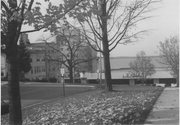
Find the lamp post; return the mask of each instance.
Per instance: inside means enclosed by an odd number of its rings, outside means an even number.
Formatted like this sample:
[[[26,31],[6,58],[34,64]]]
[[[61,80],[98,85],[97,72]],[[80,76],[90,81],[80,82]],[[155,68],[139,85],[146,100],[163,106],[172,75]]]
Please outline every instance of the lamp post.
[[[61,78],[61,80],[63,84],[63,95],[65,98],[65,89],[64,76],[65,71],[64,68],[62,68],[60,69],[61,75],[62,80]]]
[[[99,76],[99,69],[97,69],[97,79],[98,85],[100,81]]]

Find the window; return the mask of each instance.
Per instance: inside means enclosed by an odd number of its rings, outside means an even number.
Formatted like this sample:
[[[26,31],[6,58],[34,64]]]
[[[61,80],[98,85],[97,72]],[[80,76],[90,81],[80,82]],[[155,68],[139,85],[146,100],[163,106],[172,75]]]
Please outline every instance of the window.
[[[31,69],[31,74],[33,74],[33,69]]]
[[[38,62],[41,60],[39,58],[35,60]]]
[[[1,72],[1,77],[4,77],[4,72]]]
[[[36,67],[34,67],[34,72],[36,75]]]
[[[45,71],[45,67],[43,65],[42,70],[44,73]]]
[[[40,70],[39,67],[37,67],[37,71],[39,74]]]
[[[45,57],[41,59],[41,61],[45,61]]]

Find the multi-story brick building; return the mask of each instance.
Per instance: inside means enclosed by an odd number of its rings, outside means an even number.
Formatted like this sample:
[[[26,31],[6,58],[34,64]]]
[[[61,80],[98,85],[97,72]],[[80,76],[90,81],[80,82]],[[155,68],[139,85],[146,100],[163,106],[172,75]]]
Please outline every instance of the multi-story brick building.
[[[31,64],[32,68],[29,72],[25,74],[25,78],[31,80],[38,80],[54,78],[58,79],[60,72],[60,68],[63,67],[65,68],[65,77],[68,78],[69,73],[66,67],[60,62],[64,60],[64,57],[57,51],[60,51],[64,53],[64,54],[68,56],[68,51],[67,42],[65,41],[65,37],[69,38],[70,42],[70,44],[78,43],[80,41],[81,37],[79,33],[81,32],[75,30],[73,31],[72,31],[70,35],[66,32],[64,33],[66,34],[60,34],[56,36],[54,41],[49,43],[44,42],[36,43],[30,43],[28,39],[28,35],[24,33],[21,37],[30,52],[30,56],[32,60]],[[95,63],[97,54],[88,46],[84,44],[79,50],[78,53],[78,58],[84,58],[88,56],[92,58],[87,61],[76,66],[75,73],[75,74],[79,74],[79,72],[96,72],[96,67]],[[1,76],[3,77],[7,76],[7,74],[6,55],[3,53],[1,53]],[[79,75],[75,75],[75,77],[77,76]]]
[[[52,77],[50,75],[50,74],[54,76],[55,75],[50,72],[56,68],[51,66],[55,66],[51,64],[53,62],[49,62],[47,59],[47,55],[45,54],[49,53],[53,53],[53,51],[49,48],[47,47],[46,43],[33,43],[29,45],[28,48],[30,52],[30,56],[32,60],[31,64],[32,68],[31,71],[25,74],[25,78],[32,80],[48,78]]]
[[[25,78],[27,79],[34,80],[48,79],[53,78],[58,78],[60,74],[60,68],[63,67],[65,68],[65,78],[69,79],[68,78],[69,74],[68,70],[61,62],[64,58],[57,50],[63,51],[64,54],[66,54],[68,50],[67,49],[67,48],[62,41],[61,43],[58,42],[60,37],[58,35],[55,42],[48,43],[42,42],[44,43],[33,43],[28,46],[32,60],[31,67],[32,65],[32,67],[31,71],[25,74]],[[75,70],[75,74],[79,73],[80,72],[96,72],[97,67],[96,66],[95,62],[96,62],[97,53],[94,51],[88,46],[84,46],[79,50],[78,54],[80,57],[78,58],[83,58],[85,54],[87,56],[93,57],[93,58],[88,60],[88,61],[78,64]]]

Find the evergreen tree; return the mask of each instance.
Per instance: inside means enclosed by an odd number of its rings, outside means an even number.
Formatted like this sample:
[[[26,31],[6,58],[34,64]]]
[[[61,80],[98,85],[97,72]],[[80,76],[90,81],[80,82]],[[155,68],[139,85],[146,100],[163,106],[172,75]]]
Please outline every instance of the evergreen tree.
[[[23,41],[22,37],[20,40],[20,43],[18,47],[19,61],[19,72],[24,74],[25,73],[29,72],[31,69],[31,65],[32,59],[30,57],[30,53],[26,46],[25,41]]]

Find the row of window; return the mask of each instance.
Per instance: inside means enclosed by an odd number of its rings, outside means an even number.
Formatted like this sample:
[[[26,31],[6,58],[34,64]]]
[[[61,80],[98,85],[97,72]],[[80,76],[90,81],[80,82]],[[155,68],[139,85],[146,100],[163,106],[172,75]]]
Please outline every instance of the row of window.
[[[46,60],[44,58],[40,59],[41,58],[37,58],[36,61],[39,62],[44,62]]]
[[[31,74],[35,74],[45,72],[45,67],[43,66],[36,66],[31,69]]]
[[[55,49],[61,49],[59,50],[46,50],[46,54],[50,54],[57,53],[59,51],[64,51],[64,48],[62,47],[58,48]]]
[[[31,69],[31,74],[36,74],[46,72],[45,66],[36,66]],[[48,68],[49,71],[53,71],[53,72],[57,69],[54,67]]]

